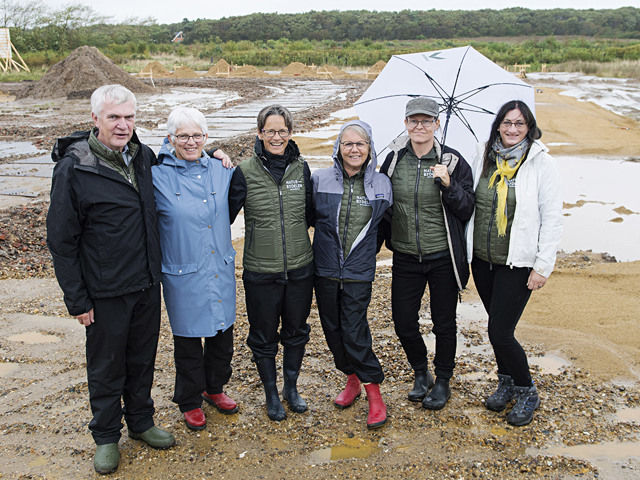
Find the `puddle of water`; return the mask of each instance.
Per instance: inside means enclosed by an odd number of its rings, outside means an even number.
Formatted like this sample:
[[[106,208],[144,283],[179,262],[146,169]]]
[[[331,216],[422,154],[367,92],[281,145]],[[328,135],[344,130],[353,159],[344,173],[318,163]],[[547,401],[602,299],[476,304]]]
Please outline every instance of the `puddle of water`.
[[[23,333],[14,335],[7,337],[7,341],[8,340],[16,342],[21,342],[27,344],[34,344],[55,343],[60,342],[60,338],[56,336],[52,335],[43,334],[38,332],[25,332]]]
[[[0,156],[4,157],[8,157],[21,155],[28,154],[35,154],[42,153],[42,150],[35,147],[32,143],[28,142],[0,141]]]
[[[570,365],[570,362],[563,358],[559,356],[552,354],[547,354],[540,357],[529,357],[528,359],[530,364],[537,365],[540,369],[540,373],[545,374],[559,375],[564,369]]]
[[[0,377],[6,376],[15,371],[19,368],[19,364],[18,363],[6,362],[1,362],[0,365]]]
[[[612,218],[619,217],[616,209],[622,206],[634,212],[640,211],[640,197],[637,193],[636,181],[640,176],[640,163],[627,162],[623,159],[612,159],[577,157],[556,156],[563,181],[563,201],[569,205],[576,205],[581,199],[580,208],[564,209],[563,223],[564,227],[560,248],[567,252],[590,249],[596,252],[606,252],[616,257],[617,261],[631,261],[640,260],[640,250],[636,247],[640,241],[640,215],[627,215],[622,222],[610,222]],[[616,182],[602,182],[602,171],[610,172],[617,180]]]
[[[530,456],[545,455],[551,456],[556,455],[570,457],[587,461],[592,464],[599,470],[600,478],[622,480],[637,479],[640,466],[640,442],[608,442],[597,444],[570,446],[559,446],[542,449],[530,447],[526,449],[525,454]]]
[[[40,467],[46,465],[49,461],[48,457],[42,456],[38,456],[37,458],[29,462],[29,467]]]
[[[640,408],[621,408],[616,414],[618,421],[623,422],[627,422],[640,423]]]
[[[325,448],[311,453],[311,462],[315,464],[327,463],[340,460],[352,458],[366,458],[382,449],[377,442],[358,438],[347,438],[343,440],[343,445]]]

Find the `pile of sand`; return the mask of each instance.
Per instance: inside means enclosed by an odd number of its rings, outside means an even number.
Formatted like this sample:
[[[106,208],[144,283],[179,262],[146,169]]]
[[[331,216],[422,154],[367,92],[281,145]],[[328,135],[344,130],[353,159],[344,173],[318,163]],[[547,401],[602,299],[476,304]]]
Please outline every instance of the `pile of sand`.
[[[316,77],[317,73],[317,68],[306,65],[300,62],[293,62],[288,65],[282,70],[280,75],[286,77]]]
[[[351,75],[335,66],[326,64],[318,68],[317,73],[319,77],[327,77],[333,79],[342,79],[351,77]]]
[[[119,67],[111,60],[101,53],[97,48],[89,46],[83,46],[74,50],[63,60],[53,65],[40,80],[22,89],[18,93],[17,98],[57,98],[61,97],[74,98],[88,98],[95,89],[103,85],[112,84],[121,84],[133,92],[142,93],[150,93],[154,91],[152,87],[136,79]]]
[[[224,59],[220,59],[217,63],[210,68],[205,75],[205,76],[209,77],[213,77],[221,75],[229,75],[232,69],[228,62],[227,63]]]
[[[170,75],[170,71],[157,61],[153,61],[146,65],[140,72],[140,74],[149,74],[153,77],[156,78]]]
[[[379,75],[386,65],[386,62],[380,60],[370,67],[368,71],[367,70],[366,78],[370,79],[374,79],[375,78]]]
[[[242,65],[244,66],[234,68],[231,72],[229,76],[236,77],[266,77],[270,75],[252,65]]]
[[[171,77],[176,78],[198,78],[199,76],[194,70],[189,67],[183,66],[178,66],[171,75]]]

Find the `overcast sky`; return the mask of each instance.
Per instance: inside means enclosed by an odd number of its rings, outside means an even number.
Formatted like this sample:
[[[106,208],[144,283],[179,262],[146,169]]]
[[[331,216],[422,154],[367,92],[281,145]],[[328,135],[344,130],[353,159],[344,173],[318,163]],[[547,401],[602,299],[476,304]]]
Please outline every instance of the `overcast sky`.
[[[640,7],[640,0],[479,0],[447,0],[443,2],[427,2],[423,3],[403,0],[357,0],[353,1],[335,0],[322,0],[305,2],[293,1],[252,0],[248,1],[220,0],[187,0],[183,2],[172,0],[81,0],[74,1],[65,0],[42,0],[45,4],[56,9],[71,3],[81,3],[92,6],[99,14],[113,17],[113,21],[119,22],[132,17],[142,18],[153,17],[161,24],[180,22],[184,17],[193,20],[200,18],[214,19],[260,12],[298,13],[314,10],[361,10],[392,11],[424,9],[473,10],[484,8],[500,9],[520,6],[533,9],[574,8],[587,9],[618,8],[624,6]]]

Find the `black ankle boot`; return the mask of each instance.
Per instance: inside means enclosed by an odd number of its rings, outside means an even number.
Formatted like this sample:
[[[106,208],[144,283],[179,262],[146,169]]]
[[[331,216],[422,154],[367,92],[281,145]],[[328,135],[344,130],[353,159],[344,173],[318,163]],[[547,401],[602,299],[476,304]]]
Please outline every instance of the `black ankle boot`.
[[[415,371],[415,380],[413,389],[408,393],[408,399],[413,402],[419,402],[423,400],[429,390],[433,387],[434,383],[434,379],[428,369],[423,370],[419,370]]]
[[[279,397],[276,382],[276,377],[275,358],[261,358],[256,361],[257,368],[264,388],[268,416],[271,420],[278,421],[284,420],[286,417],[286,413]]]
[[[449,379],[437,378],[434,386],[426,397],[423,399],[422,404],[423,408],[434,410],[440,410],[445,406],[451,394],[449,383]]]
[[[290,410],[296,413],[304,413],[307,409],[307,405],[305,401],[299,394],[297,390],[297,381],[305,351],[304,347],[290,347],[284,348],[283,357],[283,367],[284,379],[283,398],[288,402]]]
[[[535,385],[531,385],[530,387],[516,386],[513,387],[515,392],[516,402],[513,408],[507,415],[507,420],[509,424],[516,426],[523,426],[529,424],[532,420],[534,415],[534,411],[540,406],[540,400]]]

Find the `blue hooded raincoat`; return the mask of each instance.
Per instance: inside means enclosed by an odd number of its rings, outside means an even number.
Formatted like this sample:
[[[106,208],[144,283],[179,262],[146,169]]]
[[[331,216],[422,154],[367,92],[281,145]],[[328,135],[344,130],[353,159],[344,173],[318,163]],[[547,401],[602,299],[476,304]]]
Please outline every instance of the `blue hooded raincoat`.
[[[160,164],[152,168],[152,172],[162,254],[162,279],[164,298],[173,334],[186,337],[210,337],[229,328],[235,321],[236,288],[235,283],[235,251],[232,247],[228,205],[228,192],[233,169],[224,168],[219,160],[210,158],[206,153],[197,161],[177,160],[170,142],[166,138],[158,156]]]

